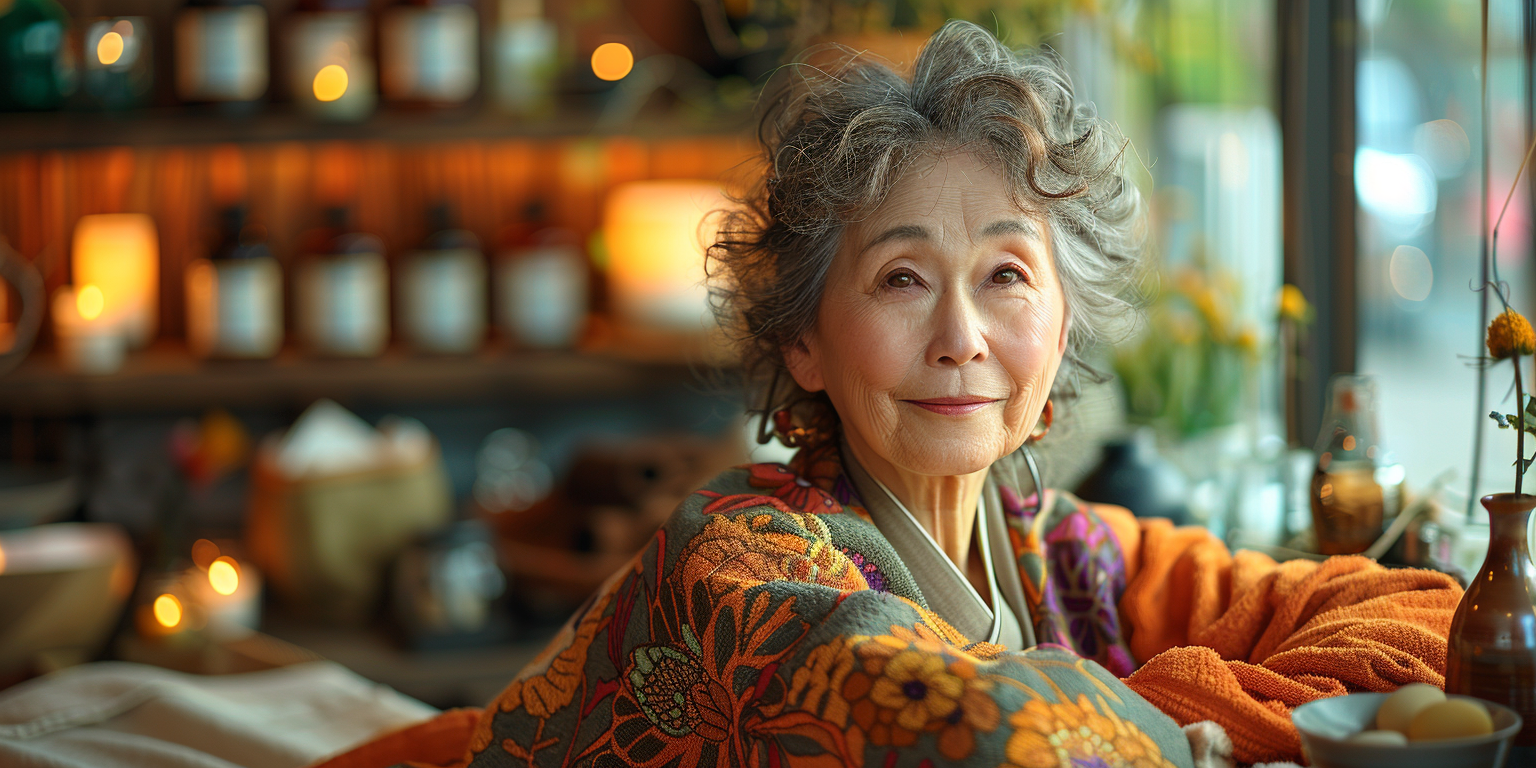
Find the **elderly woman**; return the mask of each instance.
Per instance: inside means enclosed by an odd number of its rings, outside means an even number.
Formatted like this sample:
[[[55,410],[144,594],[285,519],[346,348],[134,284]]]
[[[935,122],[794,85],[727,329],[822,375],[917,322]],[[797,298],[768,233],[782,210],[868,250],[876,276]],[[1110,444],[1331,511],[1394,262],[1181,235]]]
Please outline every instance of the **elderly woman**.
[[[1261,555],[1229,553],[1203,530],[1148,523],[1041,488],[1029,445],[1049,428],[1089,347],[1129,308],[1120,298],[1140,259],[1141,199],[1121,171],[1126,143],[1075,102],[1059,63],[1045,54],[1020,59],[975,25],[951,22],[929,40],[908,78],[857,56],[834,69],[793,68],[762,124],[767,177],[712,251],[721,320],[739,334],[746,370],[759,376],[765,423],[798,452],[790,465],[758,464],[730,470],[687,498],[650,544],[591,598],[554,642],[483,713],[457,716],[471,765],[845,765],[1190,766],[1198,757],[1180,726],[1213,719],[1229,734],[1239,760],[1300,759],[1286,708],[1320,696],[1442,679],[1446,631],[1459,591],[1438,573],[1386,572],[1360,558],[1279,566]]]

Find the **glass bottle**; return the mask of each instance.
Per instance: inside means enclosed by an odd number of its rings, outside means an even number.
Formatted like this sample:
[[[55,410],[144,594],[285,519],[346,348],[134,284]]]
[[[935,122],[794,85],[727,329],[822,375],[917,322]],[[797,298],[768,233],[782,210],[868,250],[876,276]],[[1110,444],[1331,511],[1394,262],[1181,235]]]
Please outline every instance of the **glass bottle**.
[[[451,210],[445,203],[431,208],[428,216],[431,232],[418,250],[405,258],[398,282],[405,336],[416,350],[432,353],[469,353],[478,349],[484,338],[486,322],[486,266],[478,238],[471,232],[453,227]]]
[[[510,114],[527,117],[546,116],[555,110],[555,82],[559,71],[558,54],[558,29],[545,15],[542,0],[499,0],[500,13],[494,40],[494,100],[500,109]]]
[[[361,120],[371,114],[376,103],[375,70],[372,51],[373,32],[367,0],[300,0],[287,32],[287,59],[289,86],[293,100],[303,112],[319,118],[342,121]]]
[[[585,326],[588,307],[589,274],[586,258],[574,234],[566,230],[546,225],[542,204],[529,204],[523,221],[504,232],[502,249],[497,260],[495,278],[497,323],[503,335],[523,347],[539,349],[561,349],[575,346]]]
[[[310,351],[322,355],[344,357],[373,357],[383,352],[389,336],[388,277],[383,242],[375,235],[351,231],[348,226],[349,211],[344,207],[333,207],[326,211],[327,226],[311,235],[306,248],[308,255],[299,265],[296,276],[297,320],[300,336]]]
[[[381,85],[385,96],[395,102],[423,106],[450,106],[462,103],[473,95],[479,86],[479,22],[473,0],[409,0],[383,11],[380,21]]]
[[[191,0],[177,17],[175,29],[177,95],[185,101],[235,103],[250,102],[260,98],[268,87],[269,75],[267,32],[269,17],[264,6],[255,0]]]
[[[1376,414],[1376,390],[1374,382],[1366,376],[1338,375],[1330,382],[1330,401],[1316,444],[1317,460],[1312,479],[1310,497],[1313,522],[1318,551],[1326,555],[1355,554],[1365,551],[1382,533],[1384,518],[1395,517],[1400,508],[1403,472],[1400,466],[1386,460],[1385,449],[1380,445]]]
[[[46,110],[59,108],[75,89],[77,73],[66,36],[72,22],[63,7],[52,0],[16,0],[0,12],[0,110]]]
[[[267,358],[276,354],[282,341],[282,272],[277,261],[271,254],[258,229],[247,225],[245,207],[237,205],[224,209],[219,240],[206,259],[196,260],[188,266],[186,280],[189,344],[195,354],[205,357],[238,358]]]
[[[123,16],[91,20],[86,24],[83,40],[84,79],[83,90],[94,104],[107,109],[123,109],[141,106],[147,102],[152,92],[155,68],[152,51],[151,19],[143,16]]]
[[[1536,754],[1536,614],[1531,601],[1536,592],[1536,574],[1532,571],[1526,531],[1536,500],[1536,495],[1507,493],[1485,496],[1480,500],[1490,517],[1490,535],[1486,559],[1460,600],[1449,631],[1445,686],[1446,692],[1473,696],[1510,706],[1522,715],[1525,725],[1514,740],[1515,750],[1510,765],[1527,765]]]

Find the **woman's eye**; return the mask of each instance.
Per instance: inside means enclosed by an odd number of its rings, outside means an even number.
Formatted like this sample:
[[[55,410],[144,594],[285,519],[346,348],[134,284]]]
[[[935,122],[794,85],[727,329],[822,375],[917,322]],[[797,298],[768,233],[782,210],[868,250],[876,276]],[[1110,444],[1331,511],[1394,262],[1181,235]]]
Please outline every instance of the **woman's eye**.
[[[992,281],[994,284],[1005,285],[1011,284],[1022,280],[1024,275],[1016,268],[1008,267],[999,270],[993,274]]]
[[[895,288],[906,288],[912,286],[916,280],[911,274],[903,272],[898,272],[890,275],[886,278],[885,283],[888,287]]]

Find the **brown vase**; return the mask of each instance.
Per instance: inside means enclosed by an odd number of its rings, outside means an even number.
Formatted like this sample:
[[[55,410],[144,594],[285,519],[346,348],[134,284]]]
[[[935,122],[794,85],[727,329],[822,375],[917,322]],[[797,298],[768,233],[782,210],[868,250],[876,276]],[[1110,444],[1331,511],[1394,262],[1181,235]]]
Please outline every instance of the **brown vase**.
[[[1480,499],[1490,517],[1490,537],[1485,561],[1459,603],[1449,631],[1445,692],[1464,694],[1503,704],[1519,712],[1525,724],[1515,740],[1516,747],[1536,748],[1536,612],[1531,599],[1536,592],[1527,541],[1527,527],[1532,510],[1536,505],[1536,495],[1494,494]]]

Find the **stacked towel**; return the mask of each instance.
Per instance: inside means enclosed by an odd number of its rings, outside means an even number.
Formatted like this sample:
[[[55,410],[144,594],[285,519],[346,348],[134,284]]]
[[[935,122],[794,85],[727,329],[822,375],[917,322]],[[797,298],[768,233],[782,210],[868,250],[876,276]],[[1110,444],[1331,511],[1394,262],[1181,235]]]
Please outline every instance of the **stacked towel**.
[[[1450,576],[1430,571],[1384,568],[1362,557],[1334,557],[1322,562],[1294,561],[1281,564],[1252,551],[1229,554],[1223,545],[1201,529],[1176,529],[1164,520],[1143,521],[1140,541],[1128,545],[1127,560],[1138,564],[1119,607],[1130,630],[1132,651],[1147,663],[1125,680],[1128,685],[1183,725],[1210,719],[1223,726],[1236,746],[1234,756],[1243,763],[1295,759],[1300,753],[1299,737],[1289,718],[1289,709],[1315,699],[1358,691],[1390,691],[1414,681],[1443,686],[1447,633],[1462,591]]]

